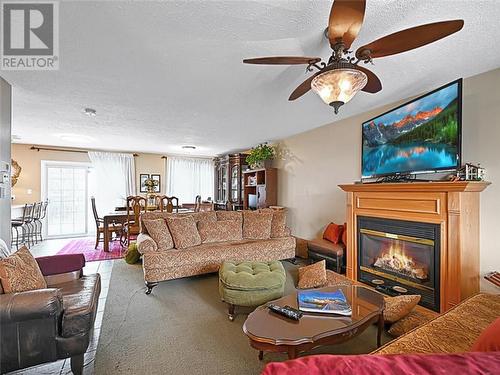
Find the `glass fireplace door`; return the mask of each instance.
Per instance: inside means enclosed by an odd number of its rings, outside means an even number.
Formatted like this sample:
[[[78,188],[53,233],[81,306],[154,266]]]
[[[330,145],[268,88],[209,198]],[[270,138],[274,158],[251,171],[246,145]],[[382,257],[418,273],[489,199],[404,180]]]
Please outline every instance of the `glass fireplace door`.
[[[434,254],[434,240],[426,239],[364,229],[360,229],[360,234],[363,248],[363,252],[360,260],[362,270],[372,273],[375,275],[381,275],[395,280],[404,284],[422,285],[426,285],[432,277]]]

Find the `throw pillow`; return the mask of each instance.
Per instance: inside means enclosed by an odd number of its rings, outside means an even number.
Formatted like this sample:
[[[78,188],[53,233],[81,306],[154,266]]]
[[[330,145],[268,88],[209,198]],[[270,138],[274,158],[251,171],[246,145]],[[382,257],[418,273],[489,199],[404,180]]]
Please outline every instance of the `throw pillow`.
[[[243,238],[248,239],[270,239],[271,233],[272,213],[265,212],[249,211],[243,211]]]
[[[288,233],[286,227],[286,210],[277,210],[266,208],[258,211],[261,212],[269,212],[273,215],[272,219],[271,228],[271,238],[282,238],[288,236]]]
[[[347,246],[347,223],[344,223],[344,227],[341,238],[342,243],[346,246]]]
[[[0,260],[0,279],[4,293],[12,293],[47,288],[47,284],[35,259],[27,248],[23,246],[22,248],[9,256]]]
[[[391,325],[388,331],[389,334],[394,337],[398,337],[424,324],[438,316],[439,314],[435,312],[425,310],[416,310],[414,309],[406,316]]]
[[[193,213],[192,215],[194,219],[197,224],[202,221],[207,222],[213,222],[217,221],[217,218],[216,211],[201,211],[199,212]]]
[[[385,301],[384,318],[385,323],[393,323],[401,319],[409,314],[418,303],[421,297],[420,295],[400,295],[402,296],[388,297],[384,297]]]
[[[471,351],[476,352],[483,352],[500,351],[500,318],[498,318],[487,327],[484,330],[476,340],[471,349]]]
[[[243,220],[241,211],[216,211],[217,220],[219,221],[232,220],[239,221],[241,222]]]
[[[331,222],[324,231],[323,238],[335,244],[338,244],[340,240],[343,231],[343,227],[342,225],[338,225],[332,222]]]
[[[201,238],[198,231],[194,218],[190,215],[191,216],[173,217],[167,217],[167,223],[174,241],[175,248],[182,249],[202,244],[201,243]]]
[[[153,220],[143,220],[143,224],[144,224],[146,228],[148,233],[158,246],[158,250],[162,251],[174,248],[173,240],[166,223],[164,219],[155,219]]]
[[[220,242],[229,241],[236,241],[242,239],[242,227],[240,222],[236,221],[227,220],[225,221],[217,221],[213,222],[207,221],[200,221],[198,224],[198,230],[203,244],[204,243]]]
[[[316,263],[304,267],[300,267],[298,270],[299,275],[298,280],[298,288],[303,289],[314,288],[323,286],[327,283],[326,264],[325,259]]]

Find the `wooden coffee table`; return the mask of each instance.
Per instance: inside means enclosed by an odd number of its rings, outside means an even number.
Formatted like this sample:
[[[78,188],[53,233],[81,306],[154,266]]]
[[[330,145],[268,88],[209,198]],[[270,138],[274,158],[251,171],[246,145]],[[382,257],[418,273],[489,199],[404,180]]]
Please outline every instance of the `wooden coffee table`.
[[[378,348],[381,343],[381,335],[384,324],[383,314],[384,306],[384,300],[382,295],[372,290],[362,286],[352,285],[354,286],[328,287],[317,289],[321,291],[335,291],[341,288],[352,307],[352,317],[333,316],[329,314],[305,313],[299,321],[294,321],[273,313],[264,304],[249,315],[243,326],[243,331],[249,338],[251,346],[259,351],[259,359],[263,360],[263,351],[276,352],[283,352],[288,354],[289,359],[295,359],[299,353],[321,346],[342,343],[360,334],[371,324],[378,322],[377,343]],[[297,291],[292,294],[271,302],[281,306],[289,305],[297,309]]]

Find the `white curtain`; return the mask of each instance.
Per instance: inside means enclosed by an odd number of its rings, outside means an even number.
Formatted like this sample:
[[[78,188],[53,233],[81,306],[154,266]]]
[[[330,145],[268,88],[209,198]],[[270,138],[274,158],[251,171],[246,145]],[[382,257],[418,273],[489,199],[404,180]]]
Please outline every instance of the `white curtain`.
[[[97,209],[100,216],[113,211],[115,207],[125,205],[127,195],[136,195],[135,170],[134,156],[129,154],[102,152],[88,152],[93,167],[94,189],[91,193],[95,196]]]
[[[200,195],[204,201],[210,196],[213,200],[214,180],[214,165],[212,159],[174,157],[167,157],[166,166],[166,187],[167,195],[179,198],[179,203],[194,203],[196,195]]]

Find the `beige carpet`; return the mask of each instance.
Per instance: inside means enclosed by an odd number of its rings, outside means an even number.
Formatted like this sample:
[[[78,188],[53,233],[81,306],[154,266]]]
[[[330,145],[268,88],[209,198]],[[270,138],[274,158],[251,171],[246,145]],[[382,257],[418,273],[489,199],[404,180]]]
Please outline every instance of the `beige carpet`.
[[[131,266],[118,259],[114,263],[96,357],[95,374],[177,374],[259,374],[265,364],[272,361],[282,361],[287,359],[286,354],[266,353],[262,362],[257,359],[257,351],[251,348],[242,328],[246,316],[243,309],[237,309],[238,314],[234,322],[228,321],[226,305],[219,300],[217,275],[213,274],[163,282],[153,289],[153,293],[149,297],[144,294],[142,269],[140,265]],[[359,336],[347,343],[318,349],[314,353],[350,354],[371,352],[376,346],[376,327],[372,326]],[[293,291],[297,274],[297,266],[284,262],[287,273],[286,293]]]

